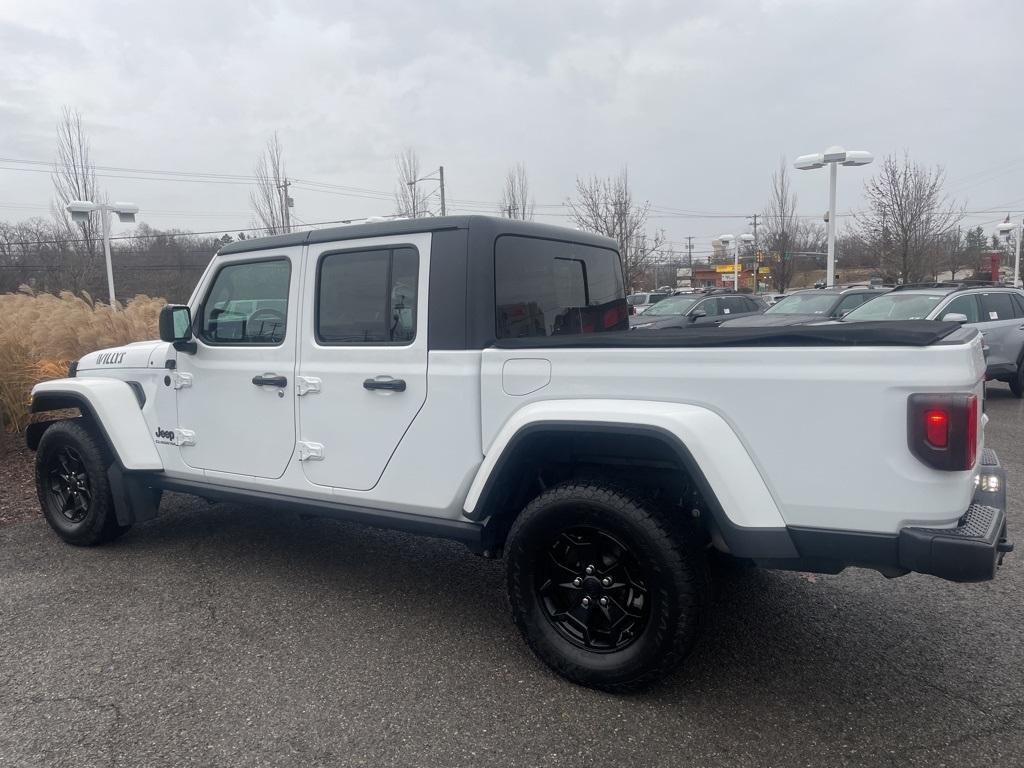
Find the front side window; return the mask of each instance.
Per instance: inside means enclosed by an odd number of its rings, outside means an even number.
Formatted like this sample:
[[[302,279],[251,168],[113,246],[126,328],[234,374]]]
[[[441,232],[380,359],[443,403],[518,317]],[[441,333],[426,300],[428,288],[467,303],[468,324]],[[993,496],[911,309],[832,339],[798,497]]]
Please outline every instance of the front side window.
[[[845,313],[849,312],[858,307],[872,297],[868,294],[851,294],[844,297],[836,309],[835,314],[840,317]]]
[[[975,323],[979,322],[979,315],[977,303],[975,296],[971,295],[963,295],[953,300],[942,312],[943,317],[952,313],[965,315],[968,323]]]
[[[415,340],[418,274],[418,252],[412,247],[405,246],[400,248],[330,253],[322,258],[318,268],[316,316],[316,334],[319,342],[329,344],[408,344]]]
[[[614,250],[574,243],[519,236],[503,235],[497,239],[495,246],[495,278],[496,332],[497,338],[551,336],[628,329],[628,312],[619,257]]]
[[[203,341],[213,344],[258,345],[279,345],[285,338],[291,263],[286,259],[272,259],[252,262],[230,263],[219,269],[203,304],[199,336]]]
[[[719,299],[715,298],[707,298],[695,308],[694,312],[703,312],[708,316],[715,316],[722,314]]]

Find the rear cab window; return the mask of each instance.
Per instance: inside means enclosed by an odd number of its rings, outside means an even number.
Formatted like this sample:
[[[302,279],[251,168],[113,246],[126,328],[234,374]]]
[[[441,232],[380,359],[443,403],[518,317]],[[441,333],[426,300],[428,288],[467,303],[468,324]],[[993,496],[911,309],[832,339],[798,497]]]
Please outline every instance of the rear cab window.
[[[615,250],[569,242],[514,235],[502,235],[495,242],[495,278],[496,334],[498,338],[540,337],[621,330],[628,329],[628,310],[619,255]]]

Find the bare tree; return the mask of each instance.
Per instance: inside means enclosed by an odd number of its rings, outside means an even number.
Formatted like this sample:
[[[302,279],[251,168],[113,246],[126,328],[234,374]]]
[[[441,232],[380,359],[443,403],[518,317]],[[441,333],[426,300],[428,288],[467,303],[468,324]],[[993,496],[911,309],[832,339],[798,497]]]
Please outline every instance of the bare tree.
[[[576,197],[567,200],[574,222],[579,228],[613,238],[617,241],[623,265],[626,288],[631,291],[645,275],[665,241],[663,230],[651,235],[646,232],[650,205],[647,201],[640,204],[634,204],[628,178],[628,169],[624,168],[617,176],[602,179],[596,176],[586,179],[576,178]]]
[[[290,231],[290,199],[287,192],[288,183],[284,160],[284,151],[276,130],[255,162],[254,170],[257,180],[255,189],[250,192],[250,203],[256,217],[256,224],[266,229],[268,234],[282,234]]]
[[[911,160],[907,152],[901,157],[887,156],[877,174],[865,183],[866,211],[857,215],[856,222],[864,239],[877,245],[883,270],[907,282],[919,281],[923,276],[937,273],[935,254],[941,251],[941,245],[963,218],[963,205],[949,198],[943,190],[944,172],[941,167],[928,168]]]
[[[764,249],[768,255],[770,265],[772,285],[777,292],[784,292],[790,285],[796,272],[797,260],[796,251],[802,250],[798,244],[801,232],[800,221],[796,213],[797,203],[797,195],[792,190],[786,159],[783,155],[780,159],[778,170],[772,173],[769,199],[763,212],[764,226]],[[811,235],[811,230],[805,230],[805,235]]]
[[[398,178],[395,194],[396,214],[403,217],[412,218],[435,215],[430,208],[428,199],[431,194],[420,184],[421,178],[419,157],[413,148],[407,148],[395,157],[395,162]]]
[[[64,105],[57,127],[57,155],[51,175],[55,196],[51,208],[59,231],[54,236],[69,242],[61,268],[65,288],[74,291],[82,290],[92,274],[100,269],[100,241],[103,223],[99,214],[90,215],[83,222],[73,222],[65,206],[74,199],[102,203],[107,201],[97,184],[95,168],[91,159],[89,140],[84,128],[81,115],[76,109]]]
[[[528,178],[524,164],[518,163],[507,170],[499,205],[499,214],[509,219],[534,220],[535,200],[530,196]]]

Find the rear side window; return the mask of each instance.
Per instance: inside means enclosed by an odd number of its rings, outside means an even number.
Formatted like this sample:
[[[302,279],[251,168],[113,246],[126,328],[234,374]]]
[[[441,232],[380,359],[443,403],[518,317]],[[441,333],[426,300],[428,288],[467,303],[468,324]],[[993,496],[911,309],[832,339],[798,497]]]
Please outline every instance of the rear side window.
[[[228,345],[278,345],[285,339],[290,272],[290,262],[284,258],[245,262],[230,263],[220,268],[203,303],[199,335],[205,343]]]
[[[567,242],[506,235],[498,238],[495,245],[496,334],[498,338],[552,336],[628,329],[628,311],[624,291],[621,265],[618,254],[613,250]]]
[[[1015,293],[1011,295],[1016,312],[1016,316],[1020,318],[1024,317],[1024,299],[1018,294]]]
[[[418,252],[412,246],[399,248],[329,253],[321,259],[318,269],[316,314],[316,334],[318,342],[330,344],[407,344],[415,340],[418,272]]]
[[[744,313],[752,310],[745,297],[735,296],[723,297],[720,300],[722,306],[722,314],[729,314]]]
[[[981,301],[982,313],[981,322],[1012,319],[1014,318],[1014,311],[1010,293],[985,293],[980,296]]]

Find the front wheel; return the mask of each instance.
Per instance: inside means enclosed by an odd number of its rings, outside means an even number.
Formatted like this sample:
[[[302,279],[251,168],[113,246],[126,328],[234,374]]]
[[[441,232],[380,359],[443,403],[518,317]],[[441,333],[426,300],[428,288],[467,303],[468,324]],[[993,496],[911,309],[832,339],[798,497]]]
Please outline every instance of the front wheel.
[[[694,530],[624,490],[598,483],[570,481],[545,491],[528,505],[514,522],[506,544],[508,589],[515,622],[531,649],[551,668],[575,683],[616,692],[639,689],[666,675],[689,653],[697,637],[708,602],[707,563]]]
[[[79,419],[56,422],[46,429],[39,443],[36,458],[36,482],[38,498],[45,518],[56,533],[66,542],[82,546],[90,546],[113,540],[127,530],[129,526],[120,526],[117,521],[107,473],[110,462],[105,445]]]

